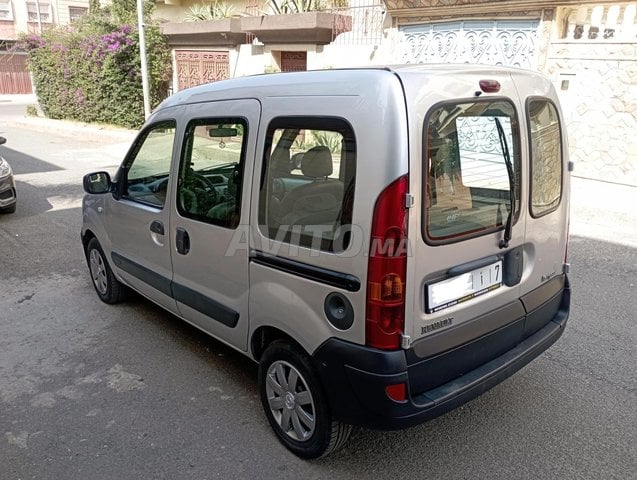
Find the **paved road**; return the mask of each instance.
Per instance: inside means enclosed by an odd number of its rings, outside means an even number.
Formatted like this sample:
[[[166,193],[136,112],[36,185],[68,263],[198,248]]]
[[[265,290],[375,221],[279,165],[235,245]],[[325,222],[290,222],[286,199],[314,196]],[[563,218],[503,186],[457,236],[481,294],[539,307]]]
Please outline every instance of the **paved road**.
[[[0,217],[0,472],[0,480],[31,479],[226,479],[230,478],[333,479],[359,478],[464,479],[637,479],[637,246],[635,242],[634,190],[578,181],[570,250],[574,296],[570,325],[561,340],[542,357],[496,388],[462,408],[422,426],[399,432],[359,431],[344,450],[326,459],[306,463],[289,454],[273,437],[257,398],[255,366],[244,358],[140,298],[112,308],[100,303],[91,287],[79,244],[81,174],[103,168],[113,170],[128,146],[124,143],[97,144],[92,140],[6,126],[0,104],[0,133],[10,140],[0,151],[14,166],[20,196],[17,214]],[[621,191],[624,205],[604,210],[590,198],[608,188],[613,192]]]

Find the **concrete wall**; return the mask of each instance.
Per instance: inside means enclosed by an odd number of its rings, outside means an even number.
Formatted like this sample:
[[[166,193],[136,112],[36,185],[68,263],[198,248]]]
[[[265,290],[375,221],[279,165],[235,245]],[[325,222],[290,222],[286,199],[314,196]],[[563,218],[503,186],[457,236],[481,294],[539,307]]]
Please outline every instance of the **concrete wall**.
[[[571,157],[575,162],[575,175],[637,186],[637,43],[553,42],[550,49],[545,72],[555,79],[567,120]]]

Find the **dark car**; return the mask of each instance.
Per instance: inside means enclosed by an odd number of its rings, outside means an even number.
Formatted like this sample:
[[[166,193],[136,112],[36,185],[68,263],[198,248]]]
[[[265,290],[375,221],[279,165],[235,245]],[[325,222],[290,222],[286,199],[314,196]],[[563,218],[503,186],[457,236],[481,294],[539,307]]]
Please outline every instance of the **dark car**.
[[[15,212],[17,199],[14,179],[12,170],[9,164],[0,155],[0,213],[11,213]],[[6,143],[6,138],[0,136],[0,145]]]

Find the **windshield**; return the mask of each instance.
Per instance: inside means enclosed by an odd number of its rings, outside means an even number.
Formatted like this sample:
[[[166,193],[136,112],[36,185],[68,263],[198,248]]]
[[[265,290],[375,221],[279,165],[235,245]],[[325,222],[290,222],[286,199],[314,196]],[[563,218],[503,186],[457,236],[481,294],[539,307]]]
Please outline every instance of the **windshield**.
[[[425,206],[425,238],[432,243],[448,242],[497,230],[504,227],[517,197],[516,179],[519,169],[519,150],[518,123],[513,106],[505,101],[477,101],[470,103],[450,104],[439,107],[430,115],[426,128],[426,155],[424,160],[426,165]]]

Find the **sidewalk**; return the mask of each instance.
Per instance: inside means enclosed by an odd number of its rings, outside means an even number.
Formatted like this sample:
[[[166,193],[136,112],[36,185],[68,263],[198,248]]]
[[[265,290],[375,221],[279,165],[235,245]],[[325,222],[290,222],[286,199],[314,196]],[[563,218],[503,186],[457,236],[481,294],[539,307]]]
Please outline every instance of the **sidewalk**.
[[[570,232],[571,236],[581,236],[626,245],[637,248],[637,187],[612,183],[577,177],[577,166],[571,181],[571,217]],[[123,143],[130,144],[138,132],[106,125],[102,126],[85,123],[25,116],[26,105],[35,103],[35,96],[0,96],[0,122],[10,126],[49,131],[62,135],[74,137],[78,136],[95,142],[98,148],[100,144]],[[2,105],[12,105],[11,112],[7,115]]]
[[[86,140],[111,143],[120,142],[131,143],[139,131],[108,125],[99,125],[66,120],[56,120],[40,117],[26,116],[26,105],[37,105],[36,95],[0,95],[0,123],[8,126],[35,129],[72,137],[80,136]]]
[[[570,235],[597,239],[604,241],[626,245],[637,248],[637,187],[611,183],[572,176],[571,181],[571,214]]]

